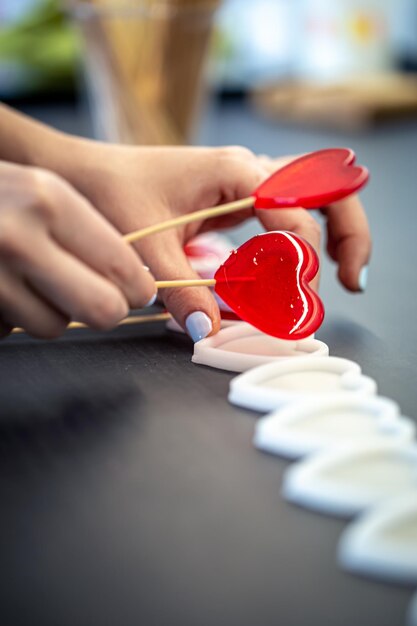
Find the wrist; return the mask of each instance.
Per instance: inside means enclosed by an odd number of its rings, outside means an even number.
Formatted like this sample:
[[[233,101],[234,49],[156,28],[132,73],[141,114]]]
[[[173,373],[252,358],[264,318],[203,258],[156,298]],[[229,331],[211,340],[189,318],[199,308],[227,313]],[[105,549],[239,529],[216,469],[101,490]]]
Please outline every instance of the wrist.
[[[62,177],[81,193],[91,200],[92,190],[92,181],[107,162],[107,156],[105,152],[106,145],[97,141],[71,135],[61,134],[55,140],[50,155],[47,159],[46,167]]]
[[[4,105],[0,105],[0,159],[22,165],[54,169],[53,165],[55,161],[59,161],[61,152],[61,146],[66,136],[62,133],[13,110]]]
[[[71,140],[71,136],[49,127],[45,126],[37,130],[40,131],[34,135],[29,145],[25,147],[24,159],[27,165],[49,170],[59,175],[67,159],[71,158],[69,152],[72,151]]]
[[[96,142],[66,134],[15,111],[4,105],[0,104],[0,160],[8,161],[22,165],[37,167],[52,171],[71,182],[77,171],[81,173],[85,165],[92,166],[97,150],[93,147],[101,145]]]
[[[46,169],[53,172],[63,178],[87,198],[90,194],[90,184],[93,174],[99,170],[103,162],[101,143],[96,141],[60,132],[46,127],[46,131],[39,146],[32,147],[29,157],[32,165]]]

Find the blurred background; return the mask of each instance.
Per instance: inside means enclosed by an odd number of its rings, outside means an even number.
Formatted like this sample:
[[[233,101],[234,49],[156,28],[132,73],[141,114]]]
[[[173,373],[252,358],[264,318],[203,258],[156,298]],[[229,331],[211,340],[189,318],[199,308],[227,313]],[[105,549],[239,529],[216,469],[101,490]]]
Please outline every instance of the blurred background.
[[[200,143],[204,116],[210,104],[231,100],[249,103],[253,111],[279,123],[359,131],[390,120],[417,117],[417,0],[230,0],[3,0],[0,4],[0,98],[22,106],[44,102],[47,106],[80,103],[76,110],[85,117],[79,129],[102,139],[130,143],[163,144]],[[245,137],[236,137],[234,143],[245,143]]]
[[[407,206],[412,220],[417,213],[411,206],[416,195],[417,87],[417,0],[237,0],[0,0],[0,98],[32,116],[70,133],[128,144],[160,145],[164,144],[245,145],[257,153],[273,155],[293,155],[333,146],[350,146],[372,173],[371,183],[362,194],[374,238],[370,293],[400,279],[383,244],[389,236],[392,250],[414,250],[414,227],[403,228],[397,214]],[[361,324],[366,317],[378,328],[380,312],[377,300],[371,297],[354,303],[334,279],[334,266],[323,258],[321,270],[321,293],[329,311],[349,312]],[[228,234],[236,245],[259,232],[259,222],[252,220]]]
[[[373,293],[401,280],[384,245],[389,237],[391,249],[403,255],[415,249],[414,228],[401,226],[409,218],[414,224],[416,188],[417,96],[417,0],[207,0],[0,0],[0,98],[32,116],[65,131],[102,140],[134,144],[159,145],[163,144],[244,145],[259,154],[293,155],[328,147],[348,145],[371,171],[371,183],[362,194],[374,240],[369,297],[354,303],[334,278],[334,267],[323,254],[321,269],[321,293],[328,310],[348,314],[359,323],[370,318],[376,331],[380,322],[380,307]],[[229,233],[234,244],[239,244],[260,230],[259,222],[252,220]]]

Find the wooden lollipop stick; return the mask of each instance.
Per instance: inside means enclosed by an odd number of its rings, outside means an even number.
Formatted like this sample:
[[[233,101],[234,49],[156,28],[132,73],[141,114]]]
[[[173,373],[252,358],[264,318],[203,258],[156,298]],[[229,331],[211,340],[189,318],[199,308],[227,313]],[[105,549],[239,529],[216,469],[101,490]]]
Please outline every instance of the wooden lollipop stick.
[[[156,281],[156,285],[158,289],[170,288],[187,287],[193,287],[204,286],[208,287],[213,286],[217,283],[215,279],[185,279],[183,280],[176,280]]]
[[[196,221],[215,217],[231,213],[248,208],[252,207],[255,200],[254,195],[246,198],[219,206],[201,210],[168,220],[162,222],[139,230],[134,231],[124,236],[125,241],[132,243],[147,236],[161,232],[165,230],[181,226]]]
[[[128,317],[120,321],[117,326],[133,325],[153,322],[166,321],[172,318],[171,314],[167,312],[153,314],[133,316]],[[89,328],[86,324],[79,322],[72,322],[68,325],[66,330],[80,329]],[[11,332],[13,334],[21,334],[26,333],[25,329],[19,327],[15,327]]]

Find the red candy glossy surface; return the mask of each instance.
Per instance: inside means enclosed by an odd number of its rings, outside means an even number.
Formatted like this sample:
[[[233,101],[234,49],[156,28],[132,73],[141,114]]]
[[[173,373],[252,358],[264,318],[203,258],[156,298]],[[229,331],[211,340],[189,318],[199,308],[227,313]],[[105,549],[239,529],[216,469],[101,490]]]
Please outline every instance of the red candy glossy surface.
[[[239,317],[266,333],[284,339],[296,340],[304,338],[314,333],[320,325],[324,316],[324,307],[318,295],[309,287],[309,283],[317,273],[319,264],[315,251],[305,240],[292,233],[284,231],[274,231],[256,236],[245,243],[230,255],[224,264],[219,267],[215,275],[216,283],[215,290]]]
[[[336,201],[359,190],[368,180],[369,174],[366,168],[354,165],[355,155],[353,151],[345,148],[323,150],[311,153],[297,159],[276,172],[263,183],[254,193],[255,201],[254,206],[258,209],[293,207],[315,208],[323,206]]]

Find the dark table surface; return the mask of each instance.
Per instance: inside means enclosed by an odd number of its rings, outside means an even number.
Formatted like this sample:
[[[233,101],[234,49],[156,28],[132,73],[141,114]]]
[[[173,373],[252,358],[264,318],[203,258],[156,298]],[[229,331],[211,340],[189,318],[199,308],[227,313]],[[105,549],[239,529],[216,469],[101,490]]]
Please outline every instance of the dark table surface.
[[[307,512],[286,503],[280,495],[282,476],[289,463],[256,451],[250,443],[257,414],[230,406],[226,399],[231,374],[191,364],[192,344],[187,337],[166,332],[162,323],[119,329],[108,334],[76,331],[51,344],[22,337],[9,338],[0,347],[2,414],[0,418],[0,551],[1,557],[0,624],[6,626],[180,625],[185,626],[402,626],[412,589],[381,584],[344,574],[336,565],[336,549],[344,522]],[[417,124],[392,125],[368,134],[351,136],[281,127],[256,117],[240,105],[208,110],[199,139],[207,144],[244,143],[258,152],[289,154],[335,145],[351,145],[372,171],[372,183],[363,194],[373,231],[375,245],[366,295],[347,295],[336,283],[333,265],[323,262],[322,296],[327,308],[326,321],[317,336],[328,343],[332,354],[356,360],[378,383],[380,393],[399,401],[405,415],[417,418],[416,352],[417,178]],[[33,112],[64,128],[80,129],[76,114],[39,109]],[[234,234],[243,240],[254,228],[250,225]]]

